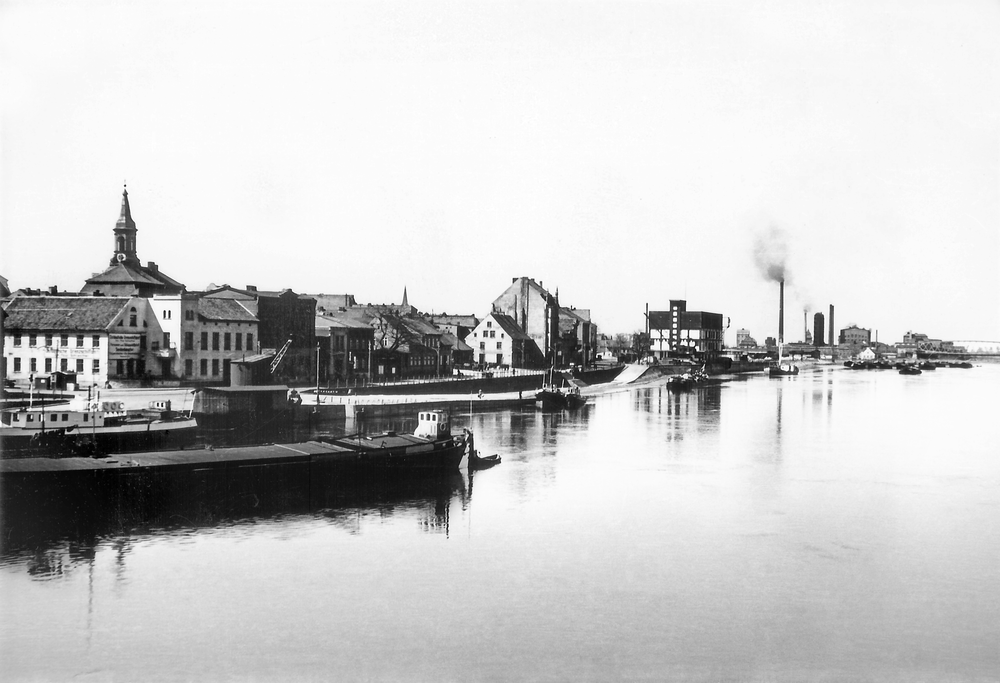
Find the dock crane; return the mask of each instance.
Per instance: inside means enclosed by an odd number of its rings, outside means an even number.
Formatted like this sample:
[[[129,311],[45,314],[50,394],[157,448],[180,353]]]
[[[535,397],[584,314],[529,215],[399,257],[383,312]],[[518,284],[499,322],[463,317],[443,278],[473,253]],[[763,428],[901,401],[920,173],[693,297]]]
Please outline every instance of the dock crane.
[[[276,354],[270,365],[270,371],[273,375],[292,343],[292,338],[290,337]]]

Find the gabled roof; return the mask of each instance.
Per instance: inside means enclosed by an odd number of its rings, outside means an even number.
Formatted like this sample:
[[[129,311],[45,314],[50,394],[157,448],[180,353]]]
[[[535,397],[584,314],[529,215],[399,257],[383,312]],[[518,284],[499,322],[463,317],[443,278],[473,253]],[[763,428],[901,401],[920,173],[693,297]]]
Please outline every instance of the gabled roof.
[[[316,316],[315,325],[317,329],[327,327],[355,329],[363,329],[373,331],[371,325],[361,320],[355,316],[344,315],[344,312],[333,313],[317,314]]]
[[[472,347],[461,340],[456,336],[448,332],[443,333],[441,341],[442,345],[450,346],[454,352],[466,352],[473,351]]]
[[[158,286],[165,284],[158,279],[150,275],[147,269],[128,265],[124,263],[116,263],[100,273],[94,275],[86,281],[88,285],[94,284],[131,283]]]
[[[398,318],[405,327],[412,333],[422,336],[439,336],[443,334],[442,331],[427,321],[420,318],[407,317]]]
[[[257,322],[258,318],[237,299],[201,297],[198,301],[198,315],[205,320],[212,321],[241,322]]]
[[[473,328],[478,324],[478,320],[476,316],[471,314],[467,315],[459,315],[435,314],[433,317],[434,323],[440,325],[444,324],[455,325],[464,327]]]
[[[300,296],[306,296],[315,299],[317,303],[317,310],[322,309],[327,312],[335,312],[342,308],[345,309],[353,307],[357,305],[354,295],[348,294],[305,294]]]
[[[37,297],[17,297],[11,300],[6,308],[5,328],[9,330],[33,330],[59,332],[82,331],[102,331],[108,329],[131,300],[127,297],[92,297],[88,296],[72,297],[61,296],[55,297],[41,296]]]
[[[530,339],[530,336],[523,332],[513,319],[509,315],[498,313],[492,313],[487,316],[493,318],[510,338],[525,340]]]

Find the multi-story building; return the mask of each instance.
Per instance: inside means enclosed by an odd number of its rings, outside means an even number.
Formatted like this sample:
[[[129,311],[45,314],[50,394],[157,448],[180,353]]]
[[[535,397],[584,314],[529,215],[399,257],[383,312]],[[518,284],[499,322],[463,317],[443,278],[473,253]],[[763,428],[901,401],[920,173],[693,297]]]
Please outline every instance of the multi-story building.
[[[256,286],[248,285],[244,290],[224,285],[205,292],[202,299],[229,299],[237,301],[256,317],[258,328],[255,352],[277,354],[290,342],[274,374],[275,380],[285,381],[310,382],[315,381],[316,357],[315,326],[316,299],[305,295],[299,295],[289,289],[278,291],[258,290]]]
[[[523,362],[526,367],[543,367],[556,363],[557,349],[560,337],[560,318],[558,296],[550,294],[541,283],[526,277],[513,278],[511,285],[492,303],[491,311],[508,316],[533,342],[536,350],[525,349]],[[476,343],[472,343],[474,352],[478,358],[479,351]]]
[[[369,324],[338,310],[316,314],[315,334],[320,346],[320,379],[327,382],[352,381],[359,377],[367,377],[373,350],[374,328]]]
[[[707,359],[722,352],[724,344],[724,320],[722,314],[687,310],[685,300],[670,300],[670,309],[666,311],[649,311],[647,318],[648,333],[650,342],[650,353],[659,360],[664,360],[671,355],[692,356]]]
[[[105,386],[109,381],[135,379],[145,375],[148,349],[147,337],[151,315],[145,299],[137,297],[57,296],[14,296],[6,306],[4,349],[8,379],[25,386],[32,377],[50,376],[57,372],[75,376],[75,383],[80,386]]]
[[[487,367],[506,366],[514,368],[530,367],[526,362],[526,356],[537,352],[534,340],[520,328],[511,316],[497,312],[492,312],[483,319],[467,338],[467,342],[472,348],[474,362],[481,366]]]
[[[751,333],[748,329],[742,328],[736,331],[736,347],[745,349],[757,347],[757,342],[751,335]]]
[[[871,330],[858,327],[857,325],[851,325],[840,330],[838,340],[838,344],[852,346],[865,346],[870,345],[871,339]]]

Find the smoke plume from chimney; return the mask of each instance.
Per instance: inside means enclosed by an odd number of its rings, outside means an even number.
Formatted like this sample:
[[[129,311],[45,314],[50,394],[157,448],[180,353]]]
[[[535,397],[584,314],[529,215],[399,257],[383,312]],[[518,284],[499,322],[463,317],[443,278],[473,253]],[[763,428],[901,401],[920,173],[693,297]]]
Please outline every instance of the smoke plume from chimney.
[[[754,260],[757,267],[764,278],[770,281],[780,282],[789,279],[789,273],[787,267],[787,248],[785,232],[776,226],[771,226],[767,231],[758,235],[755,240],[754,247]]]

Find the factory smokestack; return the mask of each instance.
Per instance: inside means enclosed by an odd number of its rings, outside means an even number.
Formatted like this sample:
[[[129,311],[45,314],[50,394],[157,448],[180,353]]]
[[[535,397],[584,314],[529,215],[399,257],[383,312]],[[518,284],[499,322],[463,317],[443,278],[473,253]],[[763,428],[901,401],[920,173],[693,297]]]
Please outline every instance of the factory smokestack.
[[[779,320],[778,341],[779,345],[783,343],[783,322],[784,300],[784,279],[781,278],[779,288]]]
[[[834,305],[831,304],[829,307],[829,326],[828,330],[829,346],[833,347],[835,338],[834,337]]]

